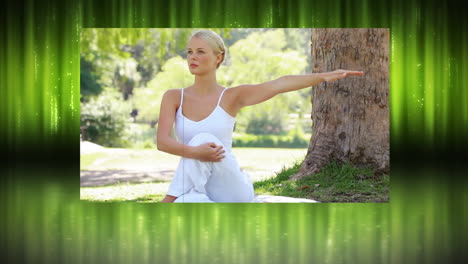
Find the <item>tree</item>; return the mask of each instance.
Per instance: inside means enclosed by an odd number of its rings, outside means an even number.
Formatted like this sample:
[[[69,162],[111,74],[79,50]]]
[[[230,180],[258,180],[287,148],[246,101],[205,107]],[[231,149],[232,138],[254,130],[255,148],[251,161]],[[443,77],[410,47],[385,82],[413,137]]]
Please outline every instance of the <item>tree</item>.
[[[330,83],[322,83],[312,89],[312,135],[307,154],[297,174],[291,176],[293,180],[319,172],[321,168],[332,161],[349,162],[357,166],[364,166],[373,168],[376,173],[389,173],[389,68],[388,64],[389,48],[389,31],[385,29],[312,29],[312,66],[314,72],[322,72],[343,69],[364,71],[364,75],[359,78],[346,78]]]
[[[91,62],[87,61],[82,55],[80,61],[80,91],[81,95],[80,100],[82,102],[89,100],[89,97],[99,95],[102,91],[102,87],[97,81],[98,78],[95,73],[94,68]]]

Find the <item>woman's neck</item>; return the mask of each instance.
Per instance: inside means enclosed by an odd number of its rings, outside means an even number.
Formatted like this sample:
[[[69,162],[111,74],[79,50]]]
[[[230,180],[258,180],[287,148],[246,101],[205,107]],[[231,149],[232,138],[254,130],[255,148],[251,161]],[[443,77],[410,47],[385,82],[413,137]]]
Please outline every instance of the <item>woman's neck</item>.
[[[216,75],[214,71],[212,74],[202,75],[195,75],[195,81],[192,87],[193,87],[194,92],[199,95],[205,95],[214,93],[215,91],[219,89],[219,85],[217,84]]]

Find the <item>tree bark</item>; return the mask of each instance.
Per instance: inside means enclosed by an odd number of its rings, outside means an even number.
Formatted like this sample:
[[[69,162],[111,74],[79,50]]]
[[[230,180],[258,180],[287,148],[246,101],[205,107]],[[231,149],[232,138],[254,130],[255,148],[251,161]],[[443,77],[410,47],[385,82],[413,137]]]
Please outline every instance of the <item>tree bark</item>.
[[[312,58],[313,72],[325,72],[339,69],[365,71],[363,75],[348,77],[329,83],[323,83],[312,88],[312,135],[306,157],[300,167],[299,172],[290,178],[294,180],[319,172],[326,165],[332,161],[349,162],[359,167],[363,166],[373,168],[377,174],[389,172],[389,59],[389,29],[312,29]]]

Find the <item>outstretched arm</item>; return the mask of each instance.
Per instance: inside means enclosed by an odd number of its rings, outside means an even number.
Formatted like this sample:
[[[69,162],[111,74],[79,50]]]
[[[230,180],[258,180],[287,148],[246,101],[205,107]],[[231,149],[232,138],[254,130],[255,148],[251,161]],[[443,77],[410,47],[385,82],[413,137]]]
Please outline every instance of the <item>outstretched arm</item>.
[[[313,86],[325,81],[330,82],[349,76],[358,75],[363,75],[362,71],[335,70],[331,72],[317,73],[302,75],[286,75],[274,80],[255,85],[242,85],[234,88],[236,100],[239,108],[264,102],[278,94],[301,89]]]

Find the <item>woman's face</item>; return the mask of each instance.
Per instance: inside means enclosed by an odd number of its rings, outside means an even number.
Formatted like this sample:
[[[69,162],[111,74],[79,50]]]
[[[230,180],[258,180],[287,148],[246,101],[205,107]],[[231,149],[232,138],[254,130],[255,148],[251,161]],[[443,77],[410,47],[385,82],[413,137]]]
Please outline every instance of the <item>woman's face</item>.
[[[221,57],[215,55],[213,50],[203,39],[196,37],[192,37],[187,47],[187,61],[189,69],[192,74],[201,74],[216,70],[217,63],[220,61]]]

